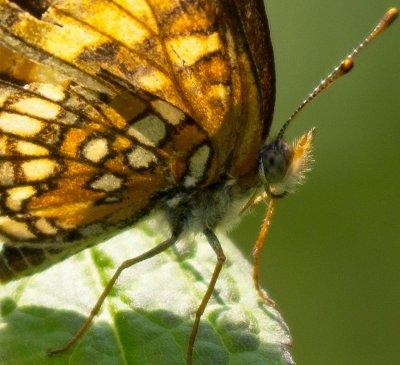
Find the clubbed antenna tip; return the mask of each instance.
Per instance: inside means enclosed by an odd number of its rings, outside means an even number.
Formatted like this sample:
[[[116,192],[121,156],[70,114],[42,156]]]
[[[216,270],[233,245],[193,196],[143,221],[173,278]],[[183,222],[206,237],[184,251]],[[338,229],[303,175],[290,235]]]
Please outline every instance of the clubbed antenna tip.
[[[354,58],[360,51],[362,49],[391,25],[395,21],[399,14],[399,10],[393,7],[388,10],[379,22],[363,41],[348,55],[341,62],[327,77],[320,82],[303,102],[299,106],[284,124],[278,134],[278,138],[282,138],[287,128],[304,107],[307,105],[327,88],[335,82],[336,80],[350,72],[354,66]]]

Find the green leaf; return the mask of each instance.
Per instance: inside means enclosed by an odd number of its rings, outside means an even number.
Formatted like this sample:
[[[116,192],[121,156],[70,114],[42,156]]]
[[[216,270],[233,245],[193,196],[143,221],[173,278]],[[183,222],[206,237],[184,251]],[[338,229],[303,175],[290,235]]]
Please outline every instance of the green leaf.
[[[205,291],[216,261],[215,254],[202,236],[196,240],[188,239],[154,258],[126,270],[109,296],[88,332],[69,353],[48,358],[45,350],[63,345],[79,327],[119,263],[126,259],[131,258],[161,242],[163,238],[143,223],[140,228],[126,232],[103,244],[87,250],[43,272],[0,287],[0,364],[15,365],[62,365],[66,364],[83,365],[87,364],[106,365],[167,365],[184,364],[188,339],[195,311]],[[266,307],[259,302],[251,280],[251,267],[240,252],[228,238],[219,234],[227,259],[217,284],[216,290],[203,317],[195,346],[194,364],[229,364],[233,365],[246,364],[294,364],[287,349],[291,342],[290,333],[277,310]]]

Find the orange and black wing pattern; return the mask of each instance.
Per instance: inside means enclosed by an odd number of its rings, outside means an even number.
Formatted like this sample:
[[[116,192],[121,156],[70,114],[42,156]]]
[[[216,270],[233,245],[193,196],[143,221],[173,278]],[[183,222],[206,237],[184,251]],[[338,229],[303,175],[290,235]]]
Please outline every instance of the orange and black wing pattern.
[[[268,129],[273,106],[273,62],[260,63],[263,55],[273,59],[268,36],[260,50],[250,47],[247,37],[268,35],[261,1],[228,1],[134,0],[14,1],[0,0],[0,234],[5,242],[0,262],[0,280],[4,281],[47,261],[48,256],[69,255],[101,240],[129,226],[159,204],[163,195],[174,189],[204,188],[228,176],[235,178],[256,174],[258,149]],[[258,20],[253,25],[250,18]],[[263,25],[258,31],[253,27]]]

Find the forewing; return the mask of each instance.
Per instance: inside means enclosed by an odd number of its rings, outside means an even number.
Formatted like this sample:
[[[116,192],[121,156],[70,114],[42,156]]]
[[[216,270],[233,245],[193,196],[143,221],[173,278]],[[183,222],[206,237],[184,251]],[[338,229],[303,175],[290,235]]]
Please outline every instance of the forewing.
[[[33,1],[24,2],[0,0],[0,24],[3,41],[34,59],[58,68],[77,81],[93,88],[107,87],[117,93],[124,88],[144,98],[156,97],[176,107],[190,117],[206,132],[211,144],[211,159],[202,165],[207,168],[201,181],[203,185],[214,183],[226,173],[238,177],[254,172],[258,150],[269,126],[273,102],[273,79],[272,54],[262,0],[241,1],[179,0],[127,0]],[[35,7],[36,2],[43,5]],[[261,60],[267,65],[262,67]]]

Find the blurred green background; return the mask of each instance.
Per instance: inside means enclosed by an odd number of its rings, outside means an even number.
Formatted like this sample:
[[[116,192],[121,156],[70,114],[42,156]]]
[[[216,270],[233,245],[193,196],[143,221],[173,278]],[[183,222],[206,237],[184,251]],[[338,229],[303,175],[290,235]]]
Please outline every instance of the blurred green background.
[[[357,57],[355,70],[307,108],[290,129],[289,137],[298,136],[313,126],[317,126],[317,137],[315,143],[315,165],[305,185],[294,195],[279,203],[276,216],[263,257],[263,281],[285,317],[294,339],[293,353],[298,365],[399,364],[400,316],[400,61],[400,21]],[[340,0],[332,1],[310,0],[305,1],[265,0],[275,52],[277,79],[277,102],[273,128],[275,132],[317,82],[366,34],[388,7],[400,5],[386,0]],[[231,235],[248,257],[265,207],[260,207],[243,221]]]

